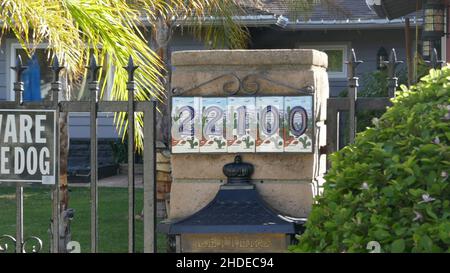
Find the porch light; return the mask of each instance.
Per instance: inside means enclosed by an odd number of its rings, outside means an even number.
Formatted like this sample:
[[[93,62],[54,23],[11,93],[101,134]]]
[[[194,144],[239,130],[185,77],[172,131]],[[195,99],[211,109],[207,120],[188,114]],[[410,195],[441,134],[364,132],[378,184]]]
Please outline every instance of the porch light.
[[[442,0],[428,0],[425,6],[424,11],[424,22],[423,35],[423,39],[430,41],[440,39],[444,35],[445,29],[445,7]]]
[[[380,47],[377,53],[377,68],[378,70],[382,70],[386,67],[384,62],[388,60],[388,54],[385,48],[384,47]]]
[[[432,49],[433,45],[432,47],[433,42],[432,41],[424,40],[422,42],[422,55],[423,59],[428,60],[429,60],[431,55]]]

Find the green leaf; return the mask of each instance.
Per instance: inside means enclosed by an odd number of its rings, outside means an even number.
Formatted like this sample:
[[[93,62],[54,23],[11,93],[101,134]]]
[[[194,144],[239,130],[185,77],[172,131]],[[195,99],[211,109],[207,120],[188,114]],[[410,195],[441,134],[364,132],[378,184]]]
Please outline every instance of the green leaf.
[[[439,237],[444,243],[449,244],[450,244],[450,222],[446,222],[446,223],[441,224],[439,228]]]
[[[403,253],[405,249],[405,243],[404,239],[397,239],[399,240],[395,240],[391,245],[391,252],[396,253]]]
[[[438,218],[437,216],[433,211],[431,206],[428,206],[426,209],[427,215],[428,215],[435,220],[439,219]]]
[[[375,231],[374,235],[377,240],[382,240],[390,237],[390,233],[389,232],[385,230],[380,229],[376,231]]]
[[[425,235],[419,239],[419,245],[421,249],[425,252],[431,252],[433,248],[433,242],[429,236]]]

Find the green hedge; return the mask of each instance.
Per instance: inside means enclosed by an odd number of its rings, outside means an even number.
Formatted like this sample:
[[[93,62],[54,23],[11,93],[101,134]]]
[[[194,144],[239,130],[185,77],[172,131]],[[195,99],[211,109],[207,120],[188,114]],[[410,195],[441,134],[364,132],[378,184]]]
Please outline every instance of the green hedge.
[[[419,83],[408,90],[404,85],[393,101],[394,103],[372,128],[358,134],[355,143],[331,155],[332,167],[326,176],[323,195],[319,196],[308,218],[305,233],[298,237],[300,244],[290,247],[293,252],[368,252],[366,246],[371,241],[379,242],[382,252],[450,252],[450,154],[450,68],[446,67],[440,71],[431,70]]]

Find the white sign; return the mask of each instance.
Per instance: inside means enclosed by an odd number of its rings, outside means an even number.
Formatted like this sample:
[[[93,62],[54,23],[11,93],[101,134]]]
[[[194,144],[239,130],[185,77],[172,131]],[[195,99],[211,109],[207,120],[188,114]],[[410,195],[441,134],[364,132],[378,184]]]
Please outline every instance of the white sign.
[[[56,157],[55,153],[56,149],[56,110],[33,110],[11,109],[0,109],[0,182],[33,182],[47,184],[55,184]]]

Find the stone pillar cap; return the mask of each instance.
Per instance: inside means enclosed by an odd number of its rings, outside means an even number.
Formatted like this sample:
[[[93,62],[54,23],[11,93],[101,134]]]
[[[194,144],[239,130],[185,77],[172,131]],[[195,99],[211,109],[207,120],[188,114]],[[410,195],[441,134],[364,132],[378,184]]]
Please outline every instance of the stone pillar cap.
[[[302,65],[324,67],[325,69],[328,65],[328,59],[326,53],[313,49],[271,49],[267,50],[195,50],[179,51],[172,53],[172,64],[175,66],[188,66],[211,65],[287,65]]]

